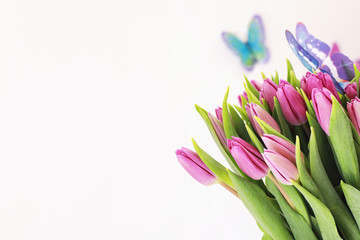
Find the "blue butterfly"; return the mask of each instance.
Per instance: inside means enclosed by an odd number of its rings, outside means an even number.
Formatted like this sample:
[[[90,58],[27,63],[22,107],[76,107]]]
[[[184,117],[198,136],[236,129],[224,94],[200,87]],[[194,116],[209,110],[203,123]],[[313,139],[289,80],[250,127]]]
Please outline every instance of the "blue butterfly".
[[[334,84],[338,92],[345,94],[343,89],[355,76],[353,62],[345,55],[339,52],[337,45],[335,43],[331,48],[325,43],[316,38],[308,32],[304,24],[299,22],[296,27],[296,39],[290,31],[286,30],[285,34],[288,42],[293,51],[302,63],[309,71],[314,72],[318,69],[323,72],[328,73],[333,79]]]
[[[244,43],[240,40],[233,34],[228,32],[223,32],[222,37],[227,45],[234,53],[240,57],[242,63],[247,70],[252,70],[255,63],[259,61],[266,61],[269,55],[267,49],[264,45],[265,37],[263,25],[260,16],[255,15],[250,23],[248,31],[248,41]]]

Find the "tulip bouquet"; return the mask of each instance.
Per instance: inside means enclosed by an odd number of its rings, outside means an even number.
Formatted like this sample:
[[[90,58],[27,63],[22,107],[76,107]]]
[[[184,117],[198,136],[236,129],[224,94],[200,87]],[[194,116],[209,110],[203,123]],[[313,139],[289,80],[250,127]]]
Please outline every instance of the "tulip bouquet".
[[[263,239],[360,239],[360,173],[359,169],[360,151],[360,114],[359,83],[360,73],[354,65],[355,77],[345,88],[345,94],[338,93],[330,75],[320,72],[308,72],[299,80],[295,75],[288,60],[288,72],[286,80],[281,80],[276,72],[274,77],[266,78],[264,74],[262,83],[245,79],[245,92],[239,96],[239,104],[228,104],[228,88],[221,107],[215,110],[215,115],[196,105],[196,109],[205,122],[213,138],[228,164],[229,168],[222,165],[207,153],[193,140],[194,151],[184,147],[176,151],[179,162],[192,177],[204,185],[219,184],[240,199],[255,219],[264,235]]]

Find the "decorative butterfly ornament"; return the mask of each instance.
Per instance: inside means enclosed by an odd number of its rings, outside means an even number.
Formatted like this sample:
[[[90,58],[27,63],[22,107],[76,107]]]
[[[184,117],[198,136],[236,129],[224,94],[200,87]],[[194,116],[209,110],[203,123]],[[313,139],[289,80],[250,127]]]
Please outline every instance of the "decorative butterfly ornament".
[[[355,76],[353,62],[345,55],[339,52],[338,46],[335,43],[331,48],[325,43],[316,38],[308,32],[304,24],[299,22],[296,27],[296,39],[290,31],[286,30],[285,34],[288,42],[293,51],[302,63],[309,71],[314,72],[318,69],[323,72],[328,73],[333,79],[333,81],[338,92],[345,94],[343,89]]]
[[[255,15],[250,23],[248,31],[248,41],[244,42],[237,38],[234,34],[227,32],[222,32],[222,37],[227,45],[234,53],[240,57],[241,61],[245,68],[249,71],[253,69],[254,64],[260,61],[267,61],[269,54],[267,49],[264,45],[265,37],[263,25],[260,16]]]

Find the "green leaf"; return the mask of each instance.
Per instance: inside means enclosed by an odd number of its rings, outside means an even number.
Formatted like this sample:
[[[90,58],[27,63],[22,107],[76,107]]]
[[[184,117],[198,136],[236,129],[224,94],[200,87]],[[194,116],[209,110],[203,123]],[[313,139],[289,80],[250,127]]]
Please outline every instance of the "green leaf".
[[[291,140],[292,143],[293,141],[293,137],[291,131],[287,122],[283,114],[279,103],[276,97],[274,97],[274,103],[273,116],[279,125],[281,129],[281,131],[286,138]]]
[[[287,185],[281,184],[286,193],[289,197],[295,208],[298,213],[301,214],[304,219],[309,223],[310,223],[310,218],[306,204],[302,196],[299,192],[295,187],[291,185]]]
[[[316,119],[316,118],[307,113],[307,116],[310,127],[314,129],[311,131],[315,133],[311,134],[314,135],[317,143],[318,149],[319,154],[321,158],[323,166],[324,166],[325,170],[334,186],[339,184],[341,178],[335,162],[331,147],[328,140],[326,133],[324,132],[319,124]],[[311,147],[309,144],[309,151]]]
[[[292,70],[290,73],[290,84],[295,88],[300,88],[300,82],[295,76],[294,72]]]
[[[321,197],[317,186],[307,171],[303,162],[303,159],[301,158],[300,141],[299,137],[297,135],[296,140],[296,163],[302,185],[304,187],[312,194],[316,197],[322,200],[323,200],[322,195]]]
[[[246,124],[250,124],[250,121],[248,117],[245,109],[243,108],[238,107],[240,106],[234,105],[235,109],[238,111],[242,118],[246,123]]]
[[[239,137],[248,142],[252,141],[251,140],[249,136],[245,127],[245,123],[244,122],[240,117],[234,108],[234,107],[228,104],[228,105],[230,112],[231,119],[232,119],[235,126],[236,131],[239,136]]]
[[[275,76],[274,81],[278,86],[279,84],[279,76],[277,71],[275,71]]]
[[[313,210],[314,213],[318,223],[321,233],[322,236],[324,240],[333,239],[340,240],[341,238],[338,233],[334,219],[330,211],[320,200],[316,198],[304,188],[302,186],[295,182],[293,182],[294,186],[300,191],[307,201]]]
[[[248,77],[244,76],[246,85],[250,91],[254,94],[257,99],[259,98],[259,92],[257,90],[251,83],[247,78]]]
[[[350,185],[345,183],[341,181],[341,186],[345,196],[346,200],[347,203],[357,223],[358,227],[360,227],[360,207],[359,203],[360,195],[360,191]]]
[[[293,142],[280,133],[267,124],[266,122],[255,116],[254,118],[258,123],[261,128],[264,132],[266,134],[270,134],[275,135],[286,140],[290,142]]]
[[[347,183],[352,185],[358,189],[360,188],[360,177],[359,166],[356,152],[352,132],[351,127],[351,123],[342,107],[335,97],[332,96],[332,103],[333,103],[329,126],[330,140],[331,144],[340,173],[345,181]]]
[[[247,180],[233,173],[229,172],[230,177],[239,196],[242,201],[246,207],[255,219],[259,226],[273,239],[279,240],[283,240],[293,239],[290,233],[285,226],[287,225],[284,220],[278,211],[271,202],[265,193],[261,188]]]
[[[197,105],[195,105],[196,109],[205,122],[216,144],[225,158],[232,170],[239,174],[243,174],[241,170],[236,163],[234,159],[230,153],[227,147],[223,147],[214,129],[208,116],[208,112]]]
[[[291,208],[282,195],[273,182],[267,177],[265,181],[266,185],[269,190],[275,197],[279,205],[286,220],[290,227],[292,233],[295,239],[298,240],[308,239],[312,239],[316,240],[317,239],[310,226],[300,214]]]
[[[287,64],[287,80],[290,84],[291,80],[291,72],[294,72],[293,68],[289,60],[288,59],[286,60]]]
[[[263,153],[264,151],[264,147],[262,143],[254,132],[252,128],[248,125],[246,124],[245,126],[252,142],[256,148],[261,152],[259,153]]]
[[[307,111],[312,117],[316,117],[315,111],[314,111],[312,102],[310,101],[309,100],[307,96],[303,90],[301,89],[299,90],[298,90],[303,98],[305,102],[307,107]]]
[[[266,110],[263,105],[262,105],[260,101],[256,95],[254,95],[252,91],[245,85],[245,90],[247,94],[248,98],[248,102],[250,103],[254,103],[262,107]]]
[[[300,140],[301,140],[300,145],[301,143],[301,148],[302,152],[306,155],[308,155],[308,148],[306,143],[308,142],[308,138],[304,129],[303,130],[303,126],[295,126],[294,129],[294,134],[298,136],[299,136]],[[308,166],[307,163],[306,164],[305,162],[306,166]]]
[[[316,141],[316,133],[312,127],[311,131],[311,135],[309,143],[310,151],[310,164],[311,174],[323,197],[322,200],[325,205],[329,208],[341,232],[345,237],[345,239],[360,239],[360,233],[358,228],[352,216],[348,209],[339,196],[333,186],[324,169],[320,155],[318,149],[318,145]]]
[[[262,238],[262,240],[274,240],[269,236],[270,235],[264,234]]]
[[[263,80],[268,78],[266,76],[262,71],[261,74]]]
[[[315,219],[312,215],[310,218],[311,219],[311,223],[313,231],[319,240],[322,240],[321,232],[317,222],[316,217]]]
[[[228,88],[225,95],[222,106],[222,112],[223,122],[225,134],[227,139],[231,139],[233,136],[238,137],[239,137],[234,126],[231,118],[230,115],[227,102],[229,92],[229,88]]]
[[[214,159],[202,149],[200,148],[194,139],[192,139],[193,147],[194,145],[195,150],[201,159],[210,170],[224,183],[232,188],[234,188],[233,184],[229,176],[228,172],[225,167],[218,162]]]

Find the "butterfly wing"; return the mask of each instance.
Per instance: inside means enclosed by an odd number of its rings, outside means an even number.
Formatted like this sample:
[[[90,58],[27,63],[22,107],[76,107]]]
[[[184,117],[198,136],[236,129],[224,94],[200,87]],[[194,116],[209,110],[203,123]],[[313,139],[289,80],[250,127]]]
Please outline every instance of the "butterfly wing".
[[[315,58],[300,45],[297,41],[292,34],[292,33],[287,30],[285,32],[287,40],[294,53],[295,53],[298,58],[307,69],[312,72],[319,67],[319,63],[316,58]]]
[[[345,55],[339,52],[335,52],[329,57],[325,59],[324,64],[321,68],[320,70],[328,73],[333,76],[333,77],[336,81],[335,86],[339,85],[343,88],[355,77],[354,68],[354,63]],[[340,92],[344,92],[341,88]],[[339,91],[338,86],[337,89]]]
[[[252,53],[256,59],[256,60],[260,61],[261,60],[266,61],[268,58],[268,52],[265,46],[264,45],[265,37],[264,28],[260,16],[255,15],[257,16],[254,16],[250,23],[248,31],[248,44]]]
[[[304,24],[302,23],[298,23],[296,27],[296,38],[299,44],[317,60],[320,66],[321,66],[324,61],[329,54],[331,49],[330,48],[327,44],[323,42],[316,38],[308,32]]]
[[[230,49],[237,55],[241,58],[241,61],[244,66],[247,70],[251,70],[256,60],[253,55],[248,45],[240,40],[233,34],[226,32],[222,33],[222,37],[225,42]]]
[[[329,56],[330,56],[335,53],[340,52],[339,48],[337,43],[333,43],[330,51]]]

